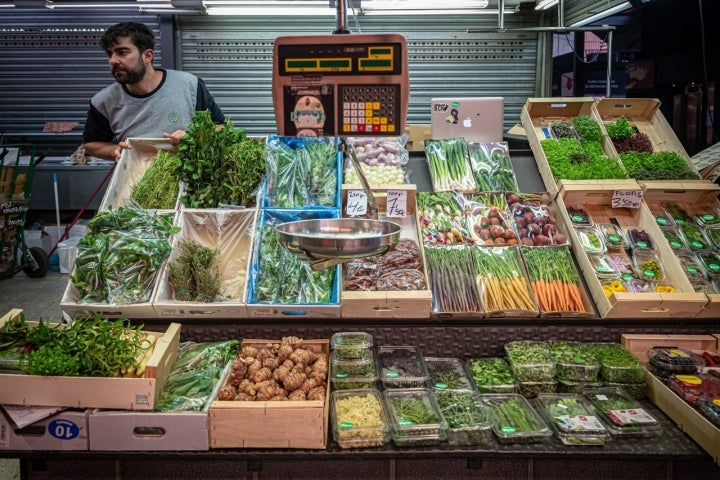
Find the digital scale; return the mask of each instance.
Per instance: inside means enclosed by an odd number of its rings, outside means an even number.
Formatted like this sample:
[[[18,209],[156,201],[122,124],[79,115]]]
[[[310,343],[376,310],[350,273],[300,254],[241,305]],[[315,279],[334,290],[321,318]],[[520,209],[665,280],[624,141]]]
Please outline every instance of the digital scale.
[[[278,134],[286,136],[324,136],[401,135],[404,131],[409,99],[409,77],[406,40],[400,34],[363,34],[335,35],[277,37],[274,44],[273,81],[273,100]]]

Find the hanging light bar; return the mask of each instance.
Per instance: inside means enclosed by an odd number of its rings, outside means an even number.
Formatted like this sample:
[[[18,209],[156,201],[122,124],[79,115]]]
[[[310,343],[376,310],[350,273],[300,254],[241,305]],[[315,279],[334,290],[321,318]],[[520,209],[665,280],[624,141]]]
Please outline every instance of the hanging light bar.
[[[539,0],[535,7],[535,10],[545,10],[550,8],[558,4],[559,0]]]

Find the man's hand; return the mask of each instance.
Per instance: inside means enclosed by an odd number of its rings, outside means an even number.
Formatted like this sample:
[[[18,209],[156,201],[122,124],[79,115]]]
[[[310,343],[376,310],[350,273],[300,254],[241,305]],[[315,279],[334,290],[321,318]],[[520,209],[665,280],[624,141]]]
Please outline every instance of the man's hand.
[[[96,157],[101,159],[119,161],[121,157],[123,149],[127,149],[131,148],[129,144],[123,141],[116,144],[108,142],[89,142],[84,144],[86,155]]]
[[[177,130],[171,133],[163,133],[163,137],[169,139],[171,144],[171,145],[176,146],[180,145],[179,144],[180,139],[186,134],[185,130]]]

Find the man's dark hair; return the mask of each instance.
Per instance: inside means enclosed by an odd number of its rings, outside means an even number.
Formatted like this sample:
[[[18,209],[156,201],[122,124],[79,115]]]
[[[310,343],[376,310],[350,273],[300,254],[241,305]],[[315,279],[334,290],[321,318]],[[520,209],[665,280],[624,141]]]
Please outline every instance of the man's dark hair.
[[[123,22],[110,27],[106,30],[102,37],[100,43],[103,50],[107,50],[119,42],[121,38],[129,37],[132,43],[142,52],[149,49],[154,49],[155,41],[154,33],[149,27],[144,24],[136,22]]]

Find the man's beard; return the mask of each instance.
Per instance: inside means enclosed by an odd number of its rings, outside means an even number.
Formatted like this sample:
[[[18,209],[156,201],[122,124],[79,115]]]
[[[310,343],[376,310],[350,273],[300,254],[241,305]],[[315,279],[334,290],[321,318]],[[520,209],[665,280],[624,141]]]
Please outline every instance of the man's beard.
[[[142,80],[146,71],[146,66],[141,62],[139,62],[137,68],[130,70],[120,70],[125,73],[125,77],[118,77],[117,73],[113,72],[113,76],[114,76],[118,83],[126,85],[127,84],[133,84],[138,82]]]

